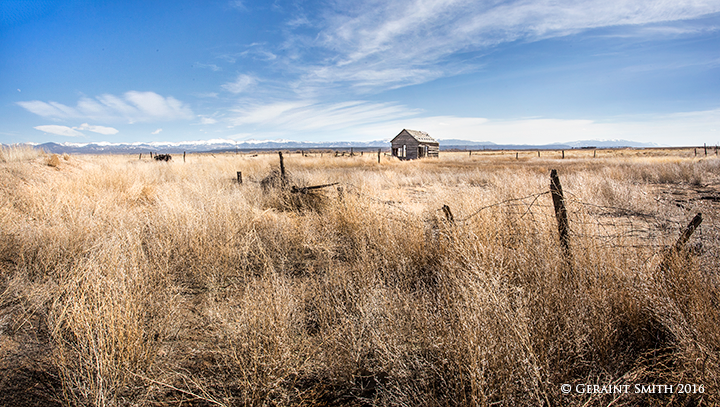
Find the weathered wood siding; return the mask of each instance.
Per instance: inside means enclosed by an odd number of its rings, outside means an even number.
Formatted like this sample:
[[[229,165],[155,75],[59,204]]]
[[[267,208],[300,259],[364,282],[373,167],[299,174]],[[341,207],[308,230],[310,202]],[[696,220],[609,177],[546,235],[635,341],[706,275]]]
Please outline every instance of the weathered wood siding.
[[[419,141],[405,130],[404,130],[391,141],[392,155],[401,159],[406,160],[416,159],[424,156],[439,158],[439,143],[428,143]],[[405,154],[403,157],[403,148],[404,147]],[[427,154],[425,155],[425,148],[427,148]]]
[[[417,159],[417,150],[419,143],[415,138],[405,132],[401,132],[392,142],[393,154],[394,155],[403,159]],[[404,157],[402,156],[403,146],[405,146],[406,156]],[[397,149],[400,149],[400,153],[398,155]]]

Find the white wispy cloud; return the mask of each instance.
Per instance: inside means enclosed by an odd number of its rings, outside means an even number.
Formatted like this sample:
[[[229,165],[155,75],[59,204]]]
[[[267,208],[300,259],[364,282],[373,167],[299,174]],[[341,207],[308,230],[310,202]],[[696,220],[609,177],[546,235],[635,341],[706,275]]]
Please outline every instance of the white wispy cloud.
[[[409,109],[403,106],[389,103],[376,103],[364,101],[351,101],[339,103],[318,103],[308,100],[302,101],[279,102],[264,104],[251,104],[233,109],[235,116],[229,120],[233,126],[252,124],[288,131],[301,131],[318,130],[329,131],[337,129],[347,129],[372,125],[379,123],[419,114],[418,110]]]
[[[315,39],[292,34],[285,43],[286,58],[296,62],[304,57],[298,88],[305,86],[320,87],[329,83],[345,83],[354,87],[377,88],[397,87],[420,83],[464,71],[476,63],[464,60],[460,55],[467,52],[481,52],[499,44],[517,41],[535,41],[574,34],[595,28],[655,24],[696,18],[720,11],[720,3],[713,0],[695,0],[675,1],[639,0],[630,2],[623,0],[568,0],[546,1],[518,0],[499,2],[481,2],[473,0],[400,0],[389,2],[381,2],[370,0],[338,0],[330,3],[331,7],[316,21],[305,23],[303,14],[290,20],[288,26],[320,26]],[[688,32],[689,28],[685,27],[674,32]],[[654,30],[661,31],[663,27],[655,25]],[[646,35],[652,35],[652,30],[647,30]]]
[[[111,135],[116,134],[119,132],[116,128],[94,125],[89,125],[88,123],[84,123],[77,127],[73,127],[74,130],[85,130],[105,135]]]
[[[534,144],[552,142],[565,142],[594,139],[598,140],[621,139],[650,142],[667,145],[713,144],[720,140],[720,109],[704,111],[656,115],[633,115],[596,120],[591,118],[563,119],[538,117],[509,119],[495,119],[482,117],[428,116],[422,110],[409,108],[399,104],[362,101],[352,101],[340,103],[320,103],[310,100],[248,104],[233,109],[234,117],[229,120],[231,127],[247,129],[253,134],[263,137],[290,135],[310,140],[335,140],[339,137],[345,140],[389,139],[405,128],[425,131],[440,139],[459,139],[518,144]]]
[[[202,92],[198,93],[194,93],[193,95],[200,98],[216,98],[218,97],[218,93],[216,92]]]
[[[211,70],[215,72],[220,71],[223,69],[217,65],[213,64],[208,64],[197,62],[193,65],[202,68],[206,68]]]
[[[153,135],[155,135],[160,133],[161,131],[162,133],[162,128],[159,128],[154,131],[150,133]]]
[[[232,93],[240,93],[244,91],[257,83],[257,79],[251,76],[244,74],[239,74],[235,81],[223,84],[222,88]]]
[[[245,5],[243,1],[239,0],[231,0],[229,3],[230,7],[231,7],[238,10],[245,11],[247,10],[247,6]]]
[[[56,125],[42,125],[40,126],[35,126],[34,128],[43,132],[62,136],[73,137],[81,137],[85,135],[77,131],[72,128],[66,126]]]
[[[217,124],[217,120],[215,118],[204,116],[200,116],[200,124],[207,125]]]
[[[36,100],[16,102],[18,105],[33,113],[43,117],[66,119],[74,119],[78,118],[101,121],[110,121],[125,120],[129,122],[165,121],[194,118],[193,113],[189,106],[172,97],[165,97],[153,92],[128,91],[120,97],[110,94],[106,94],[92,98],[82,97],[74,108],[54,101],[46,102]]]

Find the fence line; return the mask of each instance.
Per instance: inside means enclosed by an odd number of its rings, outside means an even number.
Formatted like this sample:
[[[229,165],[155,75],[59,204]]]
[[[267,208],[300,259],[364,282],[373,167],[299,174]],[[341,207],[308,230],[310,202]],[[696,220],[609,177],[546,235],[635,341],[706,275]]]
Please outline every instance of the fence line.
[[[625,207],[602,205],[584,201],[570,191],[565,191],[566,195],[563,199],[563,203],[568,205],[567,212],[569,219],[567,231],[569,236],[573,239],[595,239],[602,245],[620,248],[647,248],[657,250],[668,249],[672,244],[657,243],[657,239],[668,238],[668,229],[678,229],[682,226],[684,221]],[[462,217],[452,213],[446,204],[435,212],[443,212],[450,224],[461,227],[485,210],[502,207],[511,208],[522,208],[521,211],[509,212],[519,215],[517,219],[523,219],[529,214],[535,224],[539,221],[534,218],[537,214],[532,208],[550,209],[556,207],[552,204],[539,201],[540,197],[553,193],[549,190],[530,194],[516,198],[511,198],[483,206]],[[365,197],[411,216],[412,214],[397,205],[403,202],[393,201],[384,201],[371,197]],[[648,243],[629,242],[625,245],[619,241],[626,239],[645,239]],[[600,233],[588,233],[582,231],[585,226],[595,226]],[[505,234],[516,235],[510,230],[505,229]],[[653,221],[661,226],[655,228],[651,227]],[[550,223],[552,215],[544,214]],[[403,220],[392,217],[397,221]]]

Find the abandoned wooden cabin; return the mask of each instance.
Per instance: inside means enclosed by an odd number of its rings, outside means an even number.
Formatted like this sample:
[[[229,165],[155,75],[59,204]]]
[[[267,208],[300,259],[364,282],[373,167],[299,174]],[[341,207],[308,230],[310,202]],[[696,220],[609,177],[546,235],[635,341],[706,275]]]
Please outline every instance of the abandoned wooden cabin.
[[[426,133],[421,131],[404,129],[391,141],[392,151],[392,156],[405,160],[415,159],[425,157],[433,157],[437,158],[439,155],[439,143]]]

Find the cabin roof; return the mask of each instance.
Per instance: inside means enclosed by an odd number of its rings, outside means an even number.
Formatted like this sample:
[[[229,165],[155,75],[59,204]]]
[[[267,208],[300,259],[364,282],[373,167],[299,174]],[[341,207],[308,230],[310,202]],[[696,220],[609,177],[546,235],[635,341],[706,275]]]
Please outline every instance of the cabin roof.
[[[393,140],[393,141],[404,132],[406,132],[415,139],[419,142],[424,143],[430,143],[439,144],[436,140],[430,137],[428,133],[422,131],[403,129]]]

